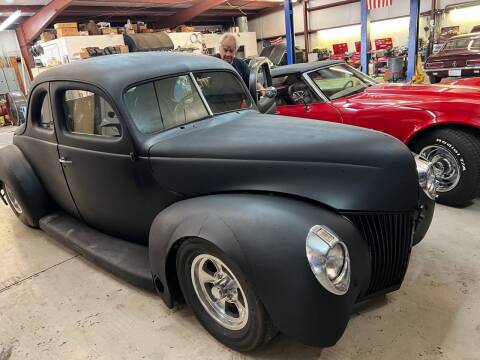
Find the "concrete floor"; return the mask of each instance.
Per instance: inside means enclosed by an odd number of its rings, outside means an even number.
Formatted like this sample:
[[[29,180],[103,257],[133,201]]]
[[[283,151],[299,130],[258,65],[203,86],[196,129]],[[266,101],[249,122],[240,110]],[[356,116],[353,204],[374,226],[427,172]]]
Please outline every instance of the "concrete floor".
[[[11,143],[13,134],[14,130],[15,132],[16,127],[10,126],[6,126],[4,127],[0,127],[0,148],[1,148]]]
[[[39,231],[25,227],[16,219],[9,209],[0,203],[0,360],[13,359],[248,359],[383,359],[435,359],[480,360],[480,229],[479,224],[480,198],[471,206],[461,209],[438,206],[432,227],[426,239],[414,249],[405,282],[399,291],[373,301],[353,315],[345,333],[336,346],[324,349],[306,347],[283,335],[278,336],[269,346],[252,354],[239,354],[220,345],[202,328],[188,308],[168,310],[158,297],[133,287],[95,266]]]

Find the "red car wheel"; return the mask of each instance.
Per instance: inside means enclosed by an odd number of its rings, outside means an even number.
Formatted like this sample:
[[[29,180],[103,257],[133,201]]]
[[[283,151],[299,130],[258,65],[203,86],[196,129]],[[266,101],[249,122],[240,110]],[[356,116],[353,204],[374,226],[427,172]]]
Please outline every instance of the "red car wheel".
[[[414,144],[413,150],[434,164],[436,174],[438,182],[438,197],[437,202],[447,205],[459,206],[467,204],[477,196],[480,189],[480,137],[468,131],[443,128],[434,131],[424,136]]]

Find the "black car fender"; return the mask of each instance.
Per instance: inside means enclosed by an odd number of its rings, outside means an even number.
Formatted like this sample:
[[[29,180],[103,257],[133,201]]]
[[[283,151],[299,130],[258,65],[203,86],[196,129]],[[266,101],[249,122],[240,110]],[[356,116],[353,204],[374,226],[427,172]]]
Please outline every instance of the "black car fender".
[[[191,237],[198,237],[210,242],[234,260],[250,281],[278,329],[308,345],[329,346],[335,344],[343,333],[354,305],[362,292],[368,285],[370,278],[370,260],[368,246],[364,238],[351,222],[334,211],[319,204],[298,199],[266,194],[221,194],[194,198],[178,202],[158,214],[152,225],[149,240],[149,256],[152,272],[161,296],[168,306],[172,306],[175,299],[175,250],[178,243]],[[325,225],[335,232],[346,244],[350,253],[352,276],[350,290],[343,296],[334,295],[323,288],[312,273],[306,255],[305,241],[309,230],[315,225]]]
[[[30,226],[38,226],[38,222],[40,218],[48,214],[51,210],[51,206],[52,202],[35,172],[21,150],[16,145],[8,145],[0,150],[0,189],[4,184],[11,188],[18,200],[24,208],[24,214]]]

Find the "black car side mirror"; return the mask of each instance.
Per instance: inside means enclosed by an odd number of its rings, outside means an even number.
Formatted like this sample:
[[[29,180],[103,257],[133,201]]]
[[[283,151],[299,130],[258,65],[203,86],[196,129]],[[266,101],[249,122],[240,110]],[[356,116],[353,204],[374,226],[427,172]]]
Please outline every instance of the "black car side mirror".
[[[275,87],[271,86],[265,89],[265,96],[268,98],[272,99],[276,98],[277,94],[277,91]]]

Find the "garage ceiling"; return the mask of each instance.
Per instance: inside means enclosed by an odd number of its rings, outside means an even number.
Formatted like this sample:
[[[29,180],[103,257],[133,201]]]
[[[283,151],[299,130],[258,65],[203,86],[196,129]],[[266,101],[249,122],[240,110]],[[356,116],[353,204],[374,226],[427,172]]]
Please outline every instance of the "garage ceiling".
[[[169,26],[173,17],[182,12],[186,16],[178,20],[191,19],[184,21],[188,24],[212,24],[233,25],[233,18],[244,15],[250,19],[281,8],[284,0],[265,0],[261,1],[251,0],[149,0],[122,1],[106,0],[101,1],[83,0],[76,0],[57,17],[53,22],[66,22],[70,21],[85,22],[91,20],[98,21],[106,21],[116,24],[124,24],[129,18],[132,22],[141,21],[154,25],[158,28]],[[41,9],[43,5],[49,4],[50,0],[0,0],[0,22],[17,10],[21,10],[23,16],[18,19],[17,23],[23,22],[27,17],[31,16]],[[196,14],[192,19],[191,14]]]

